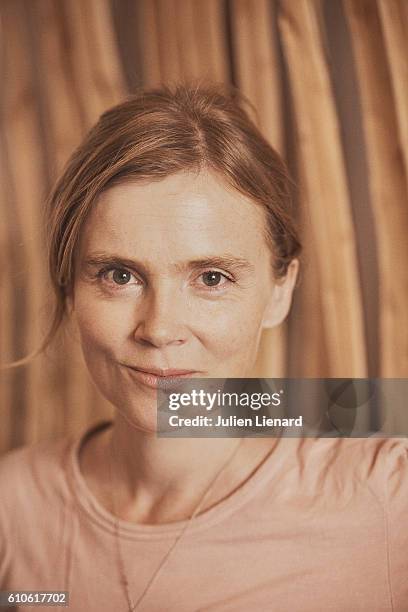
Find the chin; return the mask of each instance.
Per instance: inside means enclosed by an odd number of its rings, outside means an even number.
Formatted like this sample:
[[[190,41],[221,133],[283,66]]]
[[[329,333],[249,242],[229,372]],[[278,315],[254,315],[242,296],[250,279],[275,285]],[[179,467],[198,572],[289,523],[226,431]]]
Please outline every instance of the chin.
[[[121,409],[117,408],[117,412],[120,416],[131,428],[147,434],[157,434],[157,414],[156,407],[151,411],[151,415],[140,414],[140,409],[136,410],[137,409],[124,410],[123,407]]]

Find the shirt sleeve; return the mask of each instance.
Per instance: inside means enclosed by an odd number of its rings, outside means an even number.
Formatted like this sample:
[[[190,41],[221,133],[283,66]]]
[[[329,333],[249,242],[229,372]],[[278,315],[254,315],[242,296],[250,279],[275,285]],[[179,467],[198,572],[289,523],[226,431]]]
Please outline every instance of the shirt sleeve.
[[[6,485],[0,469],[0,590],[6,590],[11,556],[9,537],[7,524],[6,521],[6,514],[3,501],[5,496],[4,488]]]
[[[388,542],[388,567],[390,588],[393,605],[392,609],[398,611],[408,610],[408,439],[394,439],[391,443],[391,447],[387,457],[386,492],[386,507]]]

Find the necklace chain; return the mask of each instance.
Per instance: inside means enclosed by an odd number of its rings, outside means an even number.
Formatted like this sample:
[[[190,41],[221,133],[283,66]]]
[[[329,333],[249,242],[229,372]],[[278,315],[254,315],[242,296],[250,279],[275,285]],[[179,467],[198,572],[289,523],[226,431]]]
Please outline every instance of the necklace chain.
[[[240,448],[244,438],[241,438],[239,443],[235,447],[233,451],[223,464],[218,472],[206,488],[198,503],[190,517],[186,521],[182,529],[175,539],[155,570],[150,578],[141,594],[134,604],[132,597],[121,547],[119,532],[119,521],[117,513],[114,482],[113,471],[114,466],[113,439],[112,437],[110,447],[111,448],[109,470],[110,484],[111,502],[115,519],[114,521],[116,549],[121,580],[125,593],[129,612],[133,612],[137,609],[156,578],[162,568],[196,516],[224,470],[230,464]]]

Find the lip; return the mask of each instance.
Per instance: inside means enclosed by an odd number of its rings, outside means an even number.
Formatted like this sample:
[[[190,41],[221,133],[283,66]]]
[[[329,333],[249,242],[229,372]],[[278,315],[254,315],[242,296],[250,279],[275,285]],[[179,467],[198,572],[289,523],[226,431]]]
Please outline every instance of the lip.
[[[139,382],[148,387],[154,389],[164,389],[173,386],[182,379],[191,377],[198,372],[195,371],[183,369],[167,369],[151,368],[147,369],[139,367],[126,365],[126,367],[132,371],[134,376]]]
[[[181,369],[165,369],[149,367],[150,368],[144,368],[137,366],[128,366],[133,369],[160,377],[177,376],[190,374],[195,373],[193,370]]]

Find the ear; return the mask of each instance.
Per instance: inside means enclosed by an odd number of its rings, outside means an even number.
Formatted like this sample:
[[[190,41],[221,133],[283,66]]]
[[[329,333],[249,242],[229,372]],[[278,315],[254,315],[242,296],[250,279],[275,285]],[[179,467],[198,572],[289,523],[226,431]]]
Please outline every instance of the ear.
[[[293,259],[289,265],[286,276],[282,279],[275,281],[270,300],[265,310],[262,326],[264,328],[272,328],[282,323],[286,317],[289,311],[291,305],[293,292],[298,274],[299,266],[299,262],[297,259]]]

